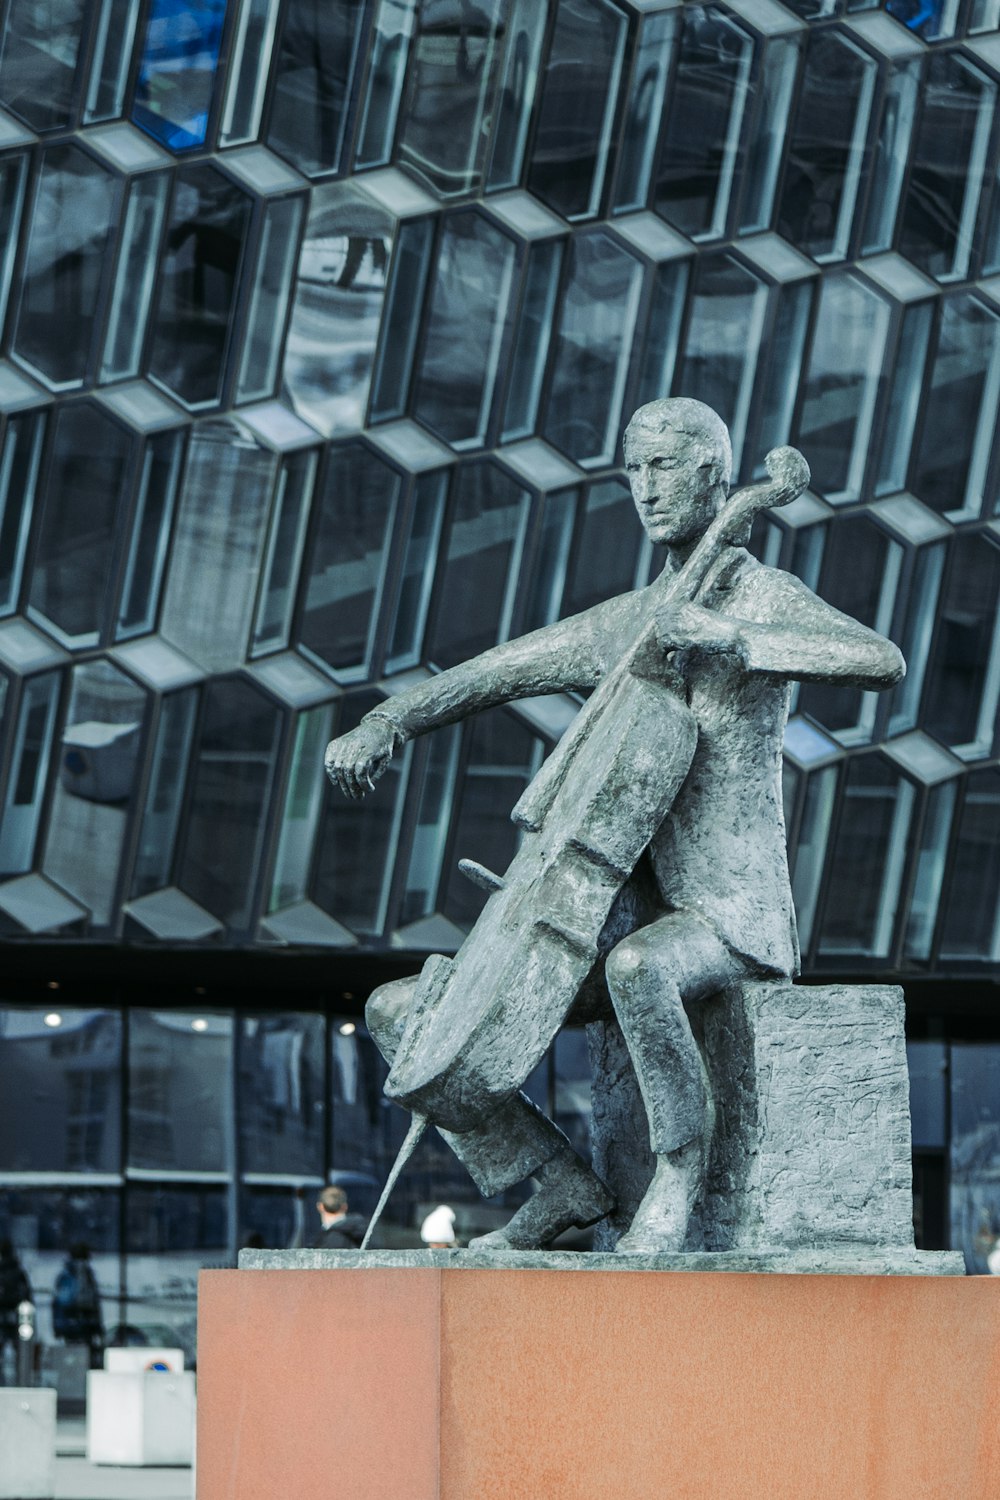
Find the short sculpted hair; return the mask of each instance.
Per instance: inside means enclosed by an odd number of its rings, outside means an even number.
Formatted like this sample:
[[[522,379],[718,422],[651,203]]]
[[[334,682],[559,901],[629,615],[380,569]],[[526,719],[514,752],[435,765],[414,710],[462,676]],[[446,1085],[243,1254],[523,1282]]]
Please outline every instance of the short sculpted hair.
[[[336,1214],[346,1210],[348,1205],[347,1195],[341,1187],[335,1186],[328,1186],[321,1191],[318,1198],[318,1204],[330,1214]]]
[[[665,398],[646,403],[635,412],[627,427],[624,440],[626,449],[631,438],[659,436],[666,432],[682,433],[693,439],[697,446],[699,463],[713,466],[713,481],[728,487],[732,468],[732,449],[728,429],[719,416],[704,403],[690,398]]]

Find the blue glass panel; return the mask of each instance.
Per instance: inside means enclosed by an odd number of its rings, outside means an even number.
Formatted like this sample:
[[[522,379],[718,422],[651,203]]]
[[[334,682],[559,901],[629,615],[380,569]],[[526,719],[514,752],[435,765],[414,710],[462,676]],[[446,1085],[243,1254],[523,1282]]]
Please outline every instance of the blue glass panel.
[[[152,0],[143,46],[133,117],[135,123],[175,152],[200,146],[205,143],[226,12],[226,0]]]

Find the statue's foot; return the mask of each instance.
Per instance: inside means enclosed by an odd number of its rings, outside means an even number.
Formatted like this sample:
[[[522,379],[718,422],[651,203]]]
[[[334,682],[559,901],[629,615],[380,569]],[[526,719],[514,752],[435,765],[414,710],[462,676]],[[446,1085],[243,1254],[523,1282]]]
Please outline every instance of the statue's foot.
[[[468,1248],[506,1251],[539,1249],[570,1228],[584,1229],[602,1219],[614,1206],[614,1197],[592,1170],[567,1148],[537,1171],[538,1189],[517,1211],[505,1227],[470,1240]]]
[[[683,1248],[690,1216],[700,1183],[703,1167],[702,1141],[696,1139],[671,1153],[658,1156],[654,1176],[627,1232],[616,1244],[615,1253],[626,1255],[650,1255],[679,1252]]]

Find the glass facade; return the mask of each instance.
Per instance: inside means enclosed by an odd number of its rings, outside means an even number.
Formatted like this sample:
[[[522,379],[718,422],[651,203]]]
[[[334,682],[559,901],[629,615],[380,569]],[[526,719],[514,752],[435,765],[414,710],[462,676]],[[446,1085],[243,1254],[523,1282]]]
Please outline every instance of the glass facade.
[[[758,477],[767,448],[791,441],[811,462],[813,489],[755,529],[752,548],[900,643],[908,678],[884,696],[809,685],[798,691],[786,746],[786,820],[805,971],[970,983],[996,979],[1000,962],[997,709],[1000,702],[1000,180],[996,168],[1000,9],[978,1],[482,0],[188,0],[6,0],[0,65],[0,937],[50,955],[61,942],[156,952],[323,951],[331,963],[455,950],[483,899],[454,872],[463,855],[502,868],[514,845],[506,811],[576,712],[571,696],[512,706],[409,747],[363,806],[335,797],[320,773],[323,742],[402,687],[497,642],[648,581],[652,560],[630,511],[619,450],[622,426],[638,403],[668,393],[701,396],[731,424],[740,480]],[[245,1229],[290,1238],[293,1206],[248,1132],[241,1101],[268,1094],[260,1059],[292,1045],[280,1028],[233,1015],[194,1040],[138,1010],[117,1044],[126,1113],[108,1182],[79,1183],[104,1254],[167,1259],[230,1252]],[[287,1127],[282,1170],[319,1178],[330,1168],[330,1131],[359,1132],[359,1071],[337,1054],[330,1018],[312,1018],[295,1044],[315,1081],[321,1052],[332,1115]],[[154,1079],[178,1038],[218,1048],[233,1076],[232,1110],[196,1136],[215,1164],[195,1160]],[[62,1212],[50,1186],[27,1186],[39,1237],[54,1236]],[[560,1100],[578,1097],[584,1070],[569,1040]],[[992,1076],[970,1058],[953,1064],[970,1094]],[[208,1175],[181,1201],[167,1169]],[[142,1164],[127,1154],[158,1135],[164,1154]]]

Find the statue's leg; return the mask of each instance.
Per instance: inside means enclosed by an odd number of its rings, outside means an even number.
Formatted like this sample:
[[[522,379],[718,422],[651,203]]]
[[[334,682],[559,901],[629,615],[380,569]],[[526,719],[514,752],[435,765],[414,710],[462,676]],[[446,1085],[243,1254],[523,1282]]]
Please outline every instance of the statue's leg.
[[[613,1198],[601,1181],[572,1148],[565,1134],[521,1092],[467,1132],[439,1131],[471,1176],[482,1194],[488,1198],[533,1175],[539,1181],[538,1191],[520,1208],[504,1228],[472,1241],[470,1248],[528,1249],[542,1246],[570,1227],[584,1228],[602,1218],[613,1206]],[[366,1008],[366,1025],[383,1055],[391,1064],[398,1046],[402,1026],[417,981],[415,977],[386,984],[372,994]]]
[[[657,1160],[654,1176],[629,1229],[616,1246],[617,1253],[655,1253],[681,1250],[703,1173],[707,1107],[703,1067],[683,1003],[718,992],[741,968],[715,931],[693,914],[674,912],[627,937],[608,956],[606,971],[608,989],[633,1062],[649,1123],[650,1143]]]

